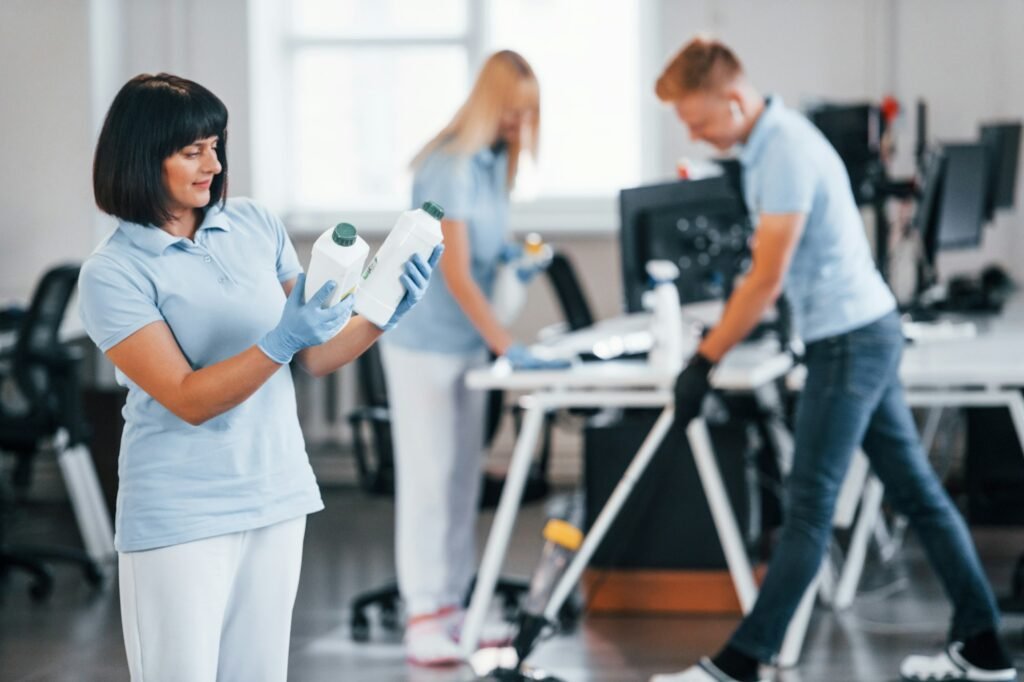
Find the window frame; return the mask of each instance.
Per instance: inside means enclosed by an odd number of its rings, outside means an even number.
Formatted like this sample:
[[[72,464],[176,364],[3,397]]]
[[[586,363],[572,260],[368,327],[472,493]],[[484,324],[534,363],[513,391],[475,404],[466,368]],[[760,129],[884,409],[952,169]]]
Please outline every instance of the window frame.
[[[466,50],[468,73],[475,74],[489,50],[489,0],[467,0],[466,32],[445,36],[345,37],[296,36],[283,27],[288,26],[287,0],[250,0],[250,50],[253,147],[253,193],[280,215],[293,234],[300,236],[319,234],[327,224],[335,223],[340,210],[369,237],[388,233],[398,212],[407,208],[403,202],[389,210],[348,209],[326,210],[304,209],[290,205],[284,176],[291,163],[286,136],[278,132],[288,129],[290,115],[286,108],[291,96],[289,73],[296,52],[307,47],[372,48],[390,47],[461,46]],[[514,234],[540,230],[546,234],[605,234],[618,232],[618,192],[607,195],[566,195],[514,201],[510,205],[509,228]],[[638,4],[638,22],[641,33],[638,43],[638,87],[634,95],[640,99],[637,136],[640,150],[640,184],[665,175],[660,145],[664,117],[649,85],[642,78],[655,70],[660,35],[655,2],[635,0]]]

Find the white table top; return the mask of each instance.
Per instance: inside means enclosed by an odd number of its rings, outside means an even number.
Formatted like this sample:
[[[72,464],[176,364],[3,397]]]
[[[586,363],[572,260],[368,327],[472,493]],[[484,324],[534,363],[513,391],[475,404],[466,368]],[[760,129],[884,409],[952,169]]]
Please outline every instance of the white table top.
[[[980,327],[975,338],[953,339],[937,339],[911,343],[905,349],[899,375],[907,388],[943,387],[976,385],[983,386],[1024,386],[1024,328],[994,325],[987,329]]]
[[[506,360],[500,359],[487,367],[472,371],[467,376],[467,386],[474,389],[500,389],[534,391],[541,390],[645,389],[654,390],[671,388],[675,384],[676,375],[661,368],[651,366],[640,360],[612,360],[601,362],[578,362],[568,369],[514,371]],[[775,342],[741,344],[728,354],[710,376],[714,387],[721,390],[751,390],[785,374],[792,368],[793,362],[790,354],[781,352]]]

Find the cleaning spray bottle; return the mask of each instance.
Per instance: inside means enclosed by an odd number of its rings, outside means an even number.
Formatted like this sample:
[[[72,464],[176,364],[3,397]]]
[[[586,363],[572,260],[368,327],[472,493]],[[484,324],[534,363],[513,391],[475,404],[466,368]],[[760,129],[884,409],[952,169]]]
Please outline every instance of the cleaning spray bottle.
[[[682,369],[684,349],[684,337],[680,298],[675,281],[679,276],[679,269],[673,262],[665,260],[656,260],[647,262],[646,269],[653,284],[653,312],[651,325],[652,347],[648,355],[648,364],[664,369],[669,373],[677,373]]]
[[[530,233],[525,239],[522,248],[522,253],[517,257],[500,265],[497,272],[492,300],[492,306],[496,317],[503,326],[509,326],[516,320],[526,301],[527,293],[527,280],[529,273],[545,268],[553,259],[553,251],[538,233]]]

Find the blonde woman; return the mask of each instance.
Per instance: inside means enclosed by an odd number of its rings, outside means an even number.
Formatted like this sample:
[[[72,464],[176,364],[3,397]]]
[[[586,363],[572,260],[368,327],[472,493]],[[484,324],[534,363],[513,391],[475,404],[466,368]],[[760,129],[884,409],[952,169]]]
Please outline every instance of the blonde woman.
[[[506,49],[488,57],[469,96],[452,120],[414,159],[413,206],[432,200],[444,207],[443,231],[446,249],[438,267],[443,274],[382,348],[395,448],[397,521],[396,542],[398,581],[408,617],[405,637],[408,660],[421,665],[455,664],[459,661],[458,635],[463,600],[475,568],[474,525],[480,487],[484,413],[483,396],[465,389],[465,372],[488,362],[488,352],[507,357],[519,367],[538,366],[538,361],[499,324],[489,302],[497,267],[505,251],[508,195],[514,183],[521,152],[536,153],[539,124],[539,85],[524,57]]]

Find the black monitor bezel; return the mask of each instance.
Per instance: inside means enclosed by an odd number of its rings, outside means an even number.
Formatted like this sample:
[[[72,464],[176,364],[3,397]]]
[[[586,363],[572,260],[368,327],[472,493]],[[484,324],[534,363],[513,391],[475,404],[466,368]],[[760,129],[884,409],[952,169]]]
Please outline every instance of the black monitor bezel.
[[[698,180],[682,180],[624,189],[619,193],[620,223],[620,250],[624,308],[629,313],[642,311],[642,294],[647,288],[646,262],[641,262],[641,250],[644,239],[642,222],[644,213],[674,207],[684,207],[679,216],[691,215],[696,216],[708,212],[724,212],[730,209],[740,209],[743,219],[749,220],[749,215],[735,179],[729,171],[722,175]]]

